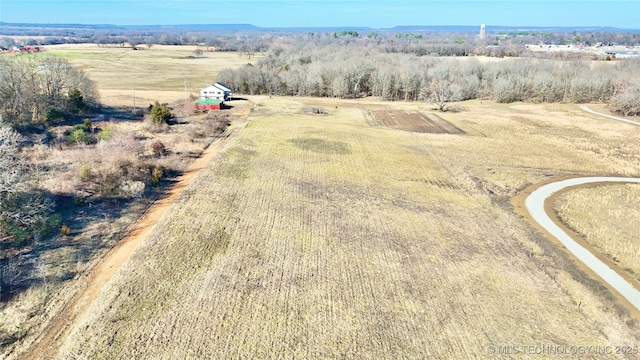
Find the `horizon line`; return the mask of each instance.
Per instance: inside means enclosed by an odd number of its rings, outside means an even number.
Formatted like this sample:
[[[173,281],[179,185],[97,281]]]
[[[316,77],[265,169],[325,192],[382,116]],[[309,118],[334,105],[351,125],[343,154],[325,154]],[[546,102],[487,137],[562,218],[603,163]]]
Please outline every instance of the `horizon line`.
[[[610,29],[632,31],[640,31],[640,28],[630,28],[602,25],[548,25],[544,26],[538,25],[499,25],[487,24],[467,25],[454,24],[442,25],[418,25],[414,24],[408,25],[396,25],[392,27],[380,27],[380,28],[363,25],[339,25],[317,26],[260,26],[249,23],[187,23],[165,24],[122,24],[100,23],[39,23],[17,22],[10,22],[0,21],[0,26],[12,25],[15,26],[80,26],[95,27],[99,26],[120,27],[181,27],[190,26],[194,27],[201,26],[241,26],[267,30],[278,29],[356,29],[379,30],[393,30],[399,28],[443,28],[448,27],[471,28],[479,27],[483,25],[487,28],[491,27],[498,28],[517,28],[522,30],[533,29]]]

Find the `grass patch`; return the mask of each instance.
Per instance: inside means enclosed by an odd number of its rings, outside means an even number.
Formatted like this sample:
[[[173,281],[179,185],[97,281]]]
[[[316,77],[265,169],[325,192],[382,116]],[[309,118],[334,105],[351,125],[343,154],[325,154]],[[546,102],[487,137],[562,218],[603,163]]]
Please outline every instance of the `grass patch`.
[[[336,141],[331,141],[315,138],[298,138],[296,139],[289,139],[288,141],[298,148],[303,150],[327,154],[341,154],[339,155],[351,154],[351,150],[348,144],[344,142]]]

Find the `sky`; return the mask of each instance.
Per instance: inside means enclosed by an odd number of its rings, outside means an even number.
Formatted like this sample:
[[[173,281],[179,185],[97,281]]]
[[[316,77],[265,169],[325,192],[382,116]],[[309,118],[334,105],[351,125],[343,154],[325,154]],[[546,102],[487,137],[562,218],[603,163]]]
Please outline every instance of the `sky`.
[[[398,0],[239,0],[232,1],[220,0],[0,0],[0,21],[14,23],[63,23],[86,24],[141,25],[214,24],[250,24],[261,27],[336,27],[345,26],[370,27],[376,29],[415,25],[459,25],[478,26],[482,24],[501,26],[608,26],[626,29],[640,29],[640,0],[468,0],[464,1]]]

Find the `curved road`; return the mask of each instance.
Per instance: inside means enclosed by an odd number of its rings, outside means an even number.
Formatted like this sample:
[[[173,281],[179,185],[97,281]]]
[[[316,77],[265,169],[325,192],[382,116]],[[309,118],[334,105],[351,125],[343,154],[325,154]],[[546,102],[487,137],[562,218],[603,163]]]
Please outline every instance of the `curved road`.
[[[616,272],[589,251],[575,241],[557,225],[553,221],[549,216],[545,210],[545,200],[555,193],[568,187],[576,186],[585,184],[606,182],[625,183],[636,183],[640,184],[640,178],[610,177],[583,177],[564,180],[548,184],[541,187],[532,192],[525,200],[525,207],[535,221],[555,237],[582,262],[597,274],[612,287],[631,303],[636,309],[640,310],[640,291],[635,288]]]
[[[590,113],[593,114],[605,117],[615,120],[624,122],[635,125],[640,126],[640,122],[635,121],[623,118],[605,114],[594,111],[589,108],[585,105],[582,105],[581,108],[585,111]]]

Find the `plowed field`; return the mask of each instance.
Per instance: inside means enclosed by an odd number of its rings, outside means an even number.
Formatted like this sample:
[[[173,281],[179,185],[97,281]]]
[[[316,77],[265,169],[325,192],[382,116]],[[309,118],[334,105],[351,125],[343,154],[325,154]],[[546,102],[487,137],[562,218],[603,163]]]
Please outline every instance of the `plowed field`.
[[[377,125],[407,131],[423,133],[438,133],[459,134],[463,133],[463,131],[435,114],[431,113],[424,113],[420,111],[394,110],[386,109],[384,110],[370,110],[370,116]]]

